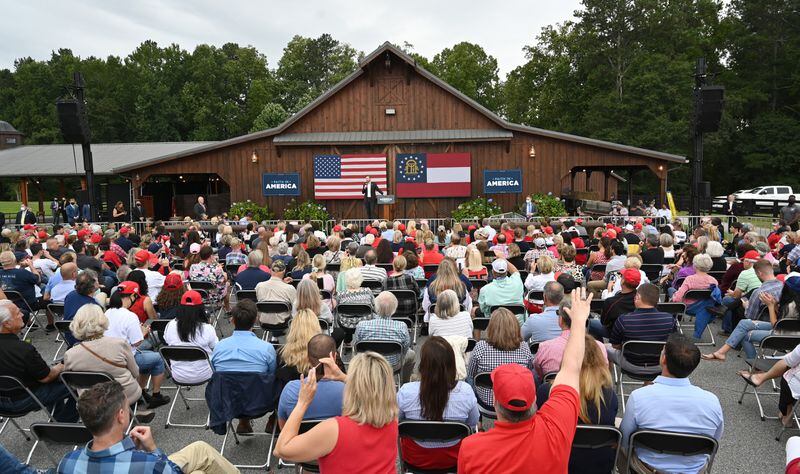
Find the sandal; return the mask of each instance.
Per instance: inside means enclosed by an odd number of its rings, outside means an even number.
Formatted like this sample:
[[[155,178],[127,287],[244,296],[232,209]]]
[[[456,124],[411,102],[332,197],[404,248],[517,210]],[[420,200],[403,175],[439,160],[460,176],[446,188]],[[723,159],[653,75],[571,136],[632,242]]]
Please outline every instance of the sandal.
[[[752,380],[751,378],[753,374],[752,374],[748,372],[743,372],[741,370],[738,374],[747,384],[753,387],[759,387]]]
[[[701,354],[701,356],[702,360],[711,361],[719,361],[721,362],[727,360],[725,359],[727,358],[718,356],[716,353],[712,353],[708,354]]]

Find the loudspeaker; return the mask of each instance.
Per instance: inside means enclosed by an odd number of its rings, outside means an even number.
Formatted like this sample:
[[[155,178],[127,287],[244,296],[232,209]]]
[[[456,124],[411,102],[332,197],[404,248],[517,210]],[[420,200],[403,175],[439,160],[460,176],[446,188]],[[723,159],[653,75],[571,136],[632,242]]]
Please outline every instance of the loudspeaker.
[[[66,143],[72,143],[81,144],[90,142],[90,134],[86,115],[81,104],[73,98],[67,98],[65,99],[59,99],[56,104],[59,125],[63,138]]]
[[[701,181],[697,183],[698,188],[697,193],[699,198],[707,198],[711,197],[711,190],[709,181]]]
[[[716,132],[719,128],[724,101],[724,96],[725,88],[722,86],[703,86],[695,93],[700,96],[697,99],[697,107],[695,121],[695,125],[700,132]]]

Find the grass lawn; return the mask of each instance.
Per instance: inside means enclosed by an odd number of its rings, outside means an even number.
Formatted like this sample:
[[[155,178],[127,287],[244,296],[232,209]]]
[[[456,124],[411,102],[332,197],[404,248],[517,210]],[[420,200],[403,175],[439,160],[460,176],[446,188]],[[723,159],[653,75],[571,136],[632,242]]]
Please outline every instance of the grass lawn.
[[[0,201],[0,212],[7,213],[14,213],[18,212],[21,204],[19,201]],[[37,210],[38,208],[38,202],[37,204]]]

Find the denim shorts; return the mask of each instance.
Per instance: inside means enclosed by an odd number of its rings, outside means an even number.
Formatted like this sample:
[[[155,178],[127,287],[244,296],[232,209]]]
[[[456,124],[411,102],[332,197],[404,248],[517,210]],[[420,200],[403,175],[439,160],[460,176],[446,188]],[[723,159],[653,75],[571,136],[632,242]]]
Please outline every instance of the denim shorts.
[[[156,376],[164,373],[165,369],[163,361],[158,352],[148,351],[143,351],[137,350],[134,355],[137,364],[141,373]]]

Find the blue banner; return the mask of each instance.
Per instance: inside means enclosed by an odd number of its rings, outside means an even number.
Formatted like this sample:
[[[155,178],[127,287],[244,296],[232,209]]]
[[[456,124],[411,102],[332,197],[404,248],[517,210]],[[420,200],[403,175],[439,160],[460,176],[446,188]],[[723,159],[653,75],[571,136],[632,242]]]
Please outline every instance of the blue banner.
[[[483,191],[484,194],[514,193],[518,194],[523,192],[522,181],[522,174],[521,169],[513,169],[509,170],[484,170]]]
[[[278,196],[282,195],[295,196],[300,196],[300,177],[299,173],[263,173],[262,180],[262,191],[264,196]]]

